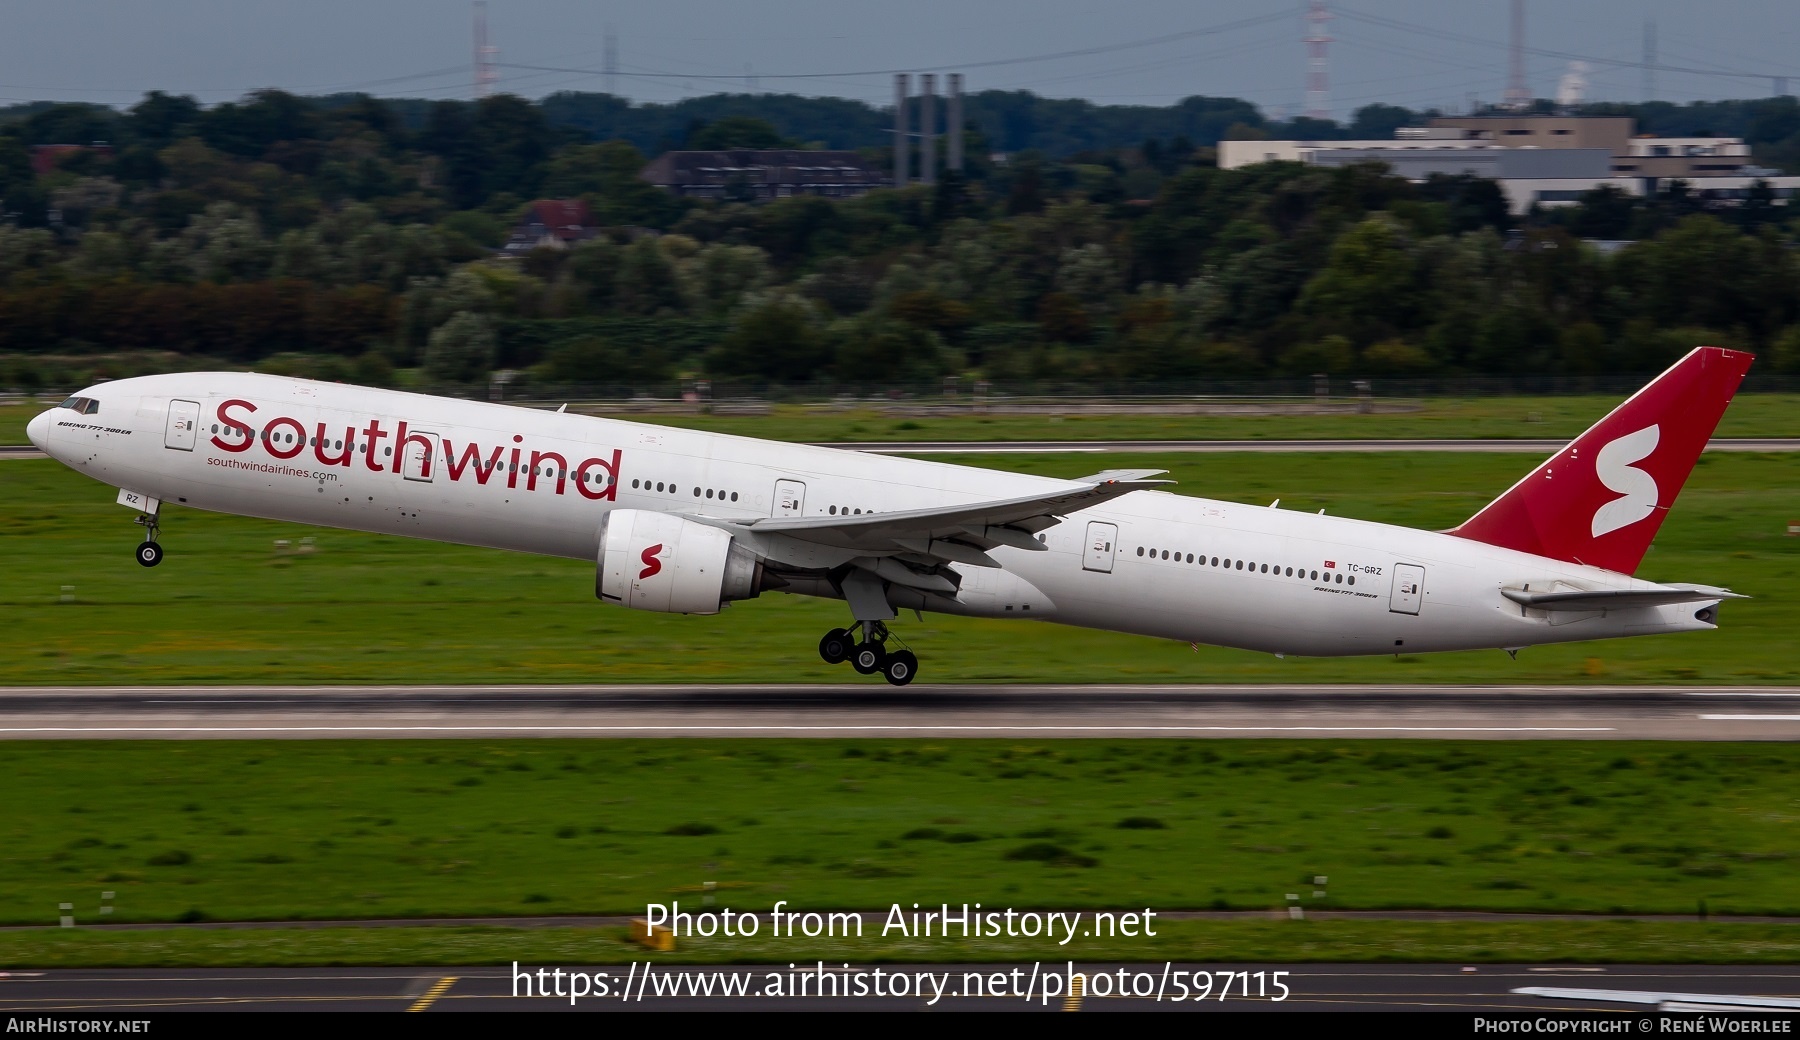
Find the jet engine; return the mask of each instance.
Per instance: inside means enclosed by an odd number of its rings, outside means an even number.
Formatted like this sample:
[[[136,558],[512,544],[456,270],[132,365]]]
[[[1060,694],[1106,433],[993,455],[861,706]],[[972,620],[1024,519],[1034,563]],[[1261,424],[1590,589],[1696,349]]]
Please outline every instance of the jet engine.
[[[762,584],[763,561],[724,530],[675,515],[643,510],[625,509],[610,511],[601,522],[596,593],[602,601],[634,609],[687,614],[715,614],[728,602],[757,597]]]

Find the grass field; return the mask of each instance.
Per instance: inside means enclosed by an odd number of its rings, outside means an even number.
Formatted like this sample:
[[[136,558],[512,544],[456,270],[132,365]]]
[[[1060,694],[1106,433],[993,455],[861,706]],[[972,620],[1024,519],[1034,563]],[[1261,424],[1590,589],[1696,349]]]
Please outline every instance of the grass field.
[[[9,625],[4,674],[6,684],[181,682],[526,682],[847,680],[854,673],[818,661],[816,638],[848,616],[840,603],[770,593],[710,619],[644,614],[604,607],[593,599],[591,564],[208,514],[173,506],[164,511],[165,563],[148,571],[131,561],[137,530],[109,490],[49,460],[0,462],[0,603]],[[1723,584],[1756,598],[1726,605],[1716,632],[1529,649],[1513,661],[1500,652],[1306,661],[1029,622],[907,616],[896,629],[922,655],[922,681],[1667,682],[1800,682],[1800,654],[1795,653],[1800,540],[1784,537],[1785,524],[1800,517],[1800,454],[1732,454],[1705,456],[1641,571],[1646,578]],[[1516,479],[1532,461],[1508,455],[1109,455],[1104,465],[1167,467],[1183,492],[1356,517],[1434,528],[1454,525]],[[1035,455],[968,458],[968,463],[1071,476],[1095,469],[1093,457]],[[275,543],[311,537],[317,550],[307,555],[279,553]]]
[[[800,940],[684,940],[673,953],[652,954],[626,941],[622,929],[461,927],[100,932],[82,929],[0,933],[0,968],[397,965],[590,965],[652,960],[665,963],[780,964],[817,958],[830,963],[945,963],[1181,961],[1252,963],[1398,962],[1475,964],[1576,963],[1790,964],[1800,959],[1800,929],[1782,925],[1602,920],[1593,922],[1451,923],[1304,921],[1159,923],[1156,938],[1072,941],[1067,947],[1039,940]]]
[[[766,417],[619,413],[619,418],[772,439],[813,442],[903,440],[1085,440],[1461,438],[1572,438],[1618,404],[1623,396],[1433,398],[1403,402],[1410,410],[1361,415],[1175,416],[1112,415],[902,416],[867,406],[776,405]],[[1800,394],[1745,394],[1732,403],[1716,434],[1721,437],[1800,437]],[[24,426],[37,411],[55,402],[0,405],[0,445],[27,443]]]
[[[1605,742],[644,740],[17,742],[0,744],[9,797],[0,806],[0,921],[51,924],[62,901],[91,923],[102,889],[117,892],[115,921],[217,920],[622,913],[675,898],[697,908],[704,883],[714,881],[721,906],[882,909],[895,901],[1045,908],[1270,909],[1294,891],[1316,908],[1679,913],[1800,914],[1800,746]],[[1328,876],[1327,897],[1312,898],[1314,876]]]
[[[878,409],[780,405],[765,417],[680,415],[619,417],[740,435],[811,442],[903,440],[985,441],[1062,440],[1486,438],[1573,438],[1621,402],[1624,396],[1432,398],[1397,403],[1408,409],[1370,414],[1161,416],[1135,415],[992,415],[905,416]],[[1800,394],[1741,395],[1729,408],[1716,434],[1721,437],[1800,437]]]

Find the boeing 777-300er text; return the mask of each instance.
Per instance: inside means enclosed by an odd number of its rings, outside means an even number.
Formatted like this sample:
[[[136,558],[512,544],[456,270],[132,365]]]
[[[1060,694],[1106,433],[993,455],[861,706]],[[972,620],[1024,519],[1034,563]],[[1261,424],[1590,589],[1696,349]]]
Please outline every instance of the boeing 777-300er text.
[[[254,373],[182,373],[122,379],[90,387],[29,422],[30,441],[69,467],[114,487],[148,532],[136,555],[145,567],[160,563],[159,518],[168,505],[595,561],[600,600],[636,610],[706,614],[769,590],[845,599],[853,622],[820,640],[822,657],[905,685],[919,668],[913,652],[889,646],[888,622],[904,609],[981,617],[1033,619],[1282,654],[1332,656],[1495,648],[1714,628],[1724,589],[1632,577],[1753,358],[1747,353],[1702,346],[1680,361],[1456,529],[1440,532],[1166,493],[1156,470],[1116,470],[1060,479]]]

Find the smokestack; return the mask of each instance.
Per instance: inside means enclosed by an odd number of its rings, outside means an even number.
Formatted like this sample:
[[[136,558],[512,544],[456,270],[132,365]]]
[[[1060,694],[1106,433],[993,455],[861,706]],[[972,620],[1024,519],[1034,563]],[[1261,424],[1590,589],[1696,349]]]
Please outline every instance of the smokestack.
[[[910,88],[910,78],[908,74],[900,73],[895,75],[895,117],[893,146],[894,162],[893,182],[896,188],[906,187],[909,172],[908,99]]]
[[[1511,39],[1509,51],[1509,83],[1504,95],[1506,108],[1522,110],[1530,106],[1532,97],[1526,78],[1524,54],[1525,20],[1525,0],[1511,0]]]
[[[964,167],[963,112],[963,74],[952,73],[948,75],[947,98],[947,168],[960,173]]]
[[[935,104],[936,74],[927,73],[921,75],[920,122],[921,151],[920,182],[930,186],[936,183],[936,115]]]

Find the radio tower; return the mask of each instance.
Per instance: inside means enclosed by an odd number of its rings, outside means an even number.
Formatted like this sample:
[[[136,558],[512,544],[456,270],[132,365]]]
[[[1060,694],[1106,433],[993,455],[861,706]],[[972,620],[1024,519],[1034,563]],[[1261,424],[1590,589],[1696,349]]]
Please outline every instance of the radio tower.
[[[1330,120],[1328,77],[1328,46],[1332,39],[1327,33],[1327,24],[1333,17],[1326,8],[1325,0],[1311,0],[1309,11],[1305,17],[1308,25],[1307,35],[1302,40],[1307,45],[1308,63],[1305,117],[1323,120]]]
[[[616,81],[618,69],[618,42],[616,33],[611,23],[604,26],[603,45],[603,89],[606,94],[617,96],[618,90]]]
[[[474,20],[474,49],[475,71],[474,85],[476,98],[482,98],[491,95],[499,79],[494,60],[498,53],[498,48],[490,44],[487,29],[487,9],[486,0],[474,0],[473,6]]]
[[[1511,11],[1510,78],[1504,97],[1504,107],[1515,110],[1523,110],[1530,106],[1532,98],[1526,79],[1524,56],[1525,14],[1524,0],[1512,0]]]

